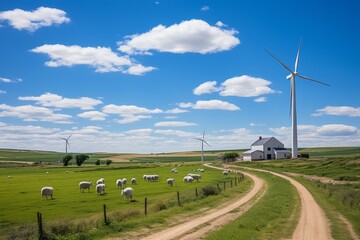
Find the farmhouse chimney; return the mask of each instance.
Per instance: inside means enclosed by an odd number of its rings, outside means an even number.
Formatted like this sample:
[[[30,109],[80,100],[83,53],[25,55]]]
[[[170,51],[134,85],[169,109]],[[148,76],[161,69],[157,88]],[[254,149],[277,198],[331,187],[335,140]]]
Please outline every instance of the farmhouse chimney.
[[[263,139],[262,138],[262,136],[259,136],[259,140]]]

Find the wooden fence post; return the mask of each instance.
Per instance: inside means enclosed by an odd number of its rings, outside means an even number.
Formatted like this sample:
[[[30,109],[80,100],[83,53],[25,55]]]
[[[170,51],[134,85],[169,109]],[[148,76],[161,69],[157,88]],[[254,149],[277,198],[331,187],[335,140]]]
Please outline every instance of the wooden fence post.
[[[221,191],[219,184],[218,182],[217,184],[218,190]]]
[[[234,178],[235,186],[237,186],[237,178],[236,177]]]
[[[198,190],[199,189],[195,188],[195,194],[197,198],[198,196]]]
[[[147,215],[147,198],[145,196],[145,215]]]
[[[178,190],[177,193],[178,206],[181,206],[180,199],[180,194]]]
[[[226,188],[226,182],[224,182],[224,192]]]
[[[104,203],[103,207],[104,219],[104,224],[107,225],[108,225],[108,222],[106,212],[106,206]]]
[[[233,180],[231,180],[231,189],[233,186]]]
[[[37,239],[42,240],[44,239],[43,227],[42,222],[42,214],[39,212],[37,212],[37,218],[38,226],[39,238]]]

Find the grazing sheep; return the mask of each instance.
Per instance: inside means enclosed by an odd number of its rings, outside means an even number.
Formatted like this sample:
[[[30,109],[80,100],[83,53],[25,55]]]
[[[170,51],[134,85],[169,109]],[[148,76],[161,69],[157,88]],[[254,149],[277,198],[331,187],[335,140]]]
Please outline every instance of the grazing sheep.
[[[125,178],[122,179],[122,184],[125,185],[127,184],[127,179]]]
[[[178,173],[178,170],[175,168],[174,168],[170,170],[172,171],[170,172],[177,173]]]
[[[155,181],[159,180],[159,175],[146,175],[146,180],[149,181]]]
[[[149,175],[143,175],[144,182],[145,181],[147,180],[147,176]]]
[[[128,200],[130,197],[130,200],[132,200],[133,190],[131,187],[128,187],[126,188],[121,191],[121,195],[125,197],[124,198]]]
[[[98,185],[99,184],[104,184],[105,180],[104,178],[99,178],[101,179],[97,180],[96,184]]]
[[[199,181],[201,179],[201,175],[199,174],[195,174],[189,173],[188,176],[190,176],[195,180]]]
[[[200,169],[200,168],[196,170],[199,172],[205,172],[205,170],[204,169]]]
[[[79,184],[80,191],[80,193],[82,189],[83,191],[81,192],[84,192],[85,189],[88,189],[88,192],[90,192],[90,187],[92,186],[92,182],[81,181]]]
[[[223,173],[223,175],[228,175],[229,173],[229,171],[228,170],[224,170]]]
[[[132,178],[131,180],[131,184],[135,185],[136,183],[136,178]]]
[[[7,177],[10,179],[13,177],[9,176]]]
[[[69,173],[67,170],[66,173]]]
[[[96,187],[96,191],[98,195],[101,195],[103,193],[104,195],[105,191],[105,184],[101,183],[103,184],[97,184]]]
[[[116,185],[118,189],[121,188],[122,188],[123,182],[122,184],[122,179],[118,179],[116,182]]]
[[[52,197],[50,198],[53,199],[53,191],[55,190],[51,187],[44,187],[41,189],[41,193],[42,199],[45,195],[46,199],[47,199],[48,196]]]
[[[194,178],[190,176],[185,176],[183,179],[183,180],[185,183],[189,183],[193,182]]]
[[[174,178],[170,178],[168,180],[167,178],[167,183],[169,186],[170,184],[172,188],[173,186],[173,182],[174,184],[175,180]]]

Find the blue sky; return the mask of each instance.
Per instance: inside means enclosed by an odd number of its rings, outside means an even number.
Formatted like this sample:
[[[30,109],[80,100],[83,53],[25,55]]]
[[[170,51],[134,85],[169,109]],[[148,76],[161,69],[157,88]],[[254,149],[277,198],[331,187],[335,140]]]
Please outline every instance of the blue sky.
[[[200,138],[205,129],[205,139],[211,146],[204,150],[248,148],[260,136],[274,136],[291,148],[291,119],[289,115],[290,87],[286,71],[263,50],[268,50],[293,69],[299,43],[302,38],[302,48],[298,70],[301,74],[332,85],[329,87],[297,78],[297,100],[299,147],[340,146],[360,146],[360,57],[360,3],[356,1],[189,1],[129,1],[14,1],[2,1],[0,10],[0,148],[15,148],[64,151],[65,143],[59,138],[70,136],[70,152],[121,152],[146,153],[200,150],[200,142],[193,138]]]

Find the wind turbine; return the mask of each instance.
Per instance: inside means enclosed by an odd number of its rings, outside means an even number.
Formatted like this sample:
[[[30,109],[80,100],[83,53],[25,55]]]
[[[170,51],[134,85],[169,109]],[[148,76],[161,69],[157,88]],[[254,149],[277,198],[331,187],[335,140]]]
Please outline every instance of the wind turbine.
[[[204,161],[204,156],[203,151],[204,147],[204,143],[208,145],[210,147],[211,147],[205,140],[204,138],[205,134],[205,130],[204,130],[202,138],[193,138],[200,141],[201,141],[201,148],[202,146],[201,155],[201,161]]]
[[[67,153],[68,146],[70,149],[69,138],[73,135],[69,135],[68,138],[62,138],[61,136],[61,139],[65,140],[65,145],[66,147],[65,150],[66,155]]]
[[[296,58],[295,63],[294,71],[293,71],[267,50],[264,50],[272,57],[284,68],[291,73],[285,78],[290,81],[290,96],[291,100],[290,105],[290,112],[292,116],[292,158],[297,158],[298,156],[298,149],[297,128],[297,124],[296,103],[296,80],[295,82],[296,76],[305,80],[311,81],[325,85],[330,86],[330,85],[310,78],[300,74],[297,71],[298,65],[299,63],[300,53],[302,41],[300,39],[300,42]]]

